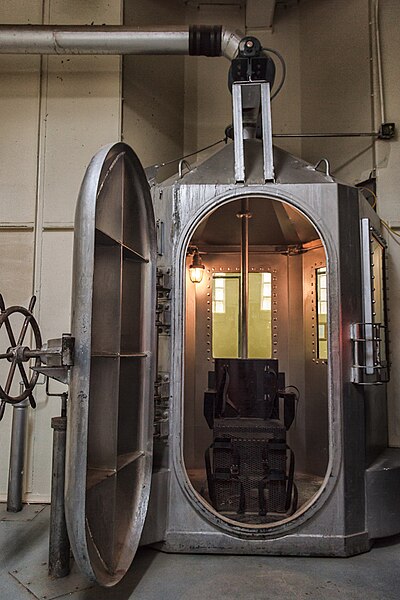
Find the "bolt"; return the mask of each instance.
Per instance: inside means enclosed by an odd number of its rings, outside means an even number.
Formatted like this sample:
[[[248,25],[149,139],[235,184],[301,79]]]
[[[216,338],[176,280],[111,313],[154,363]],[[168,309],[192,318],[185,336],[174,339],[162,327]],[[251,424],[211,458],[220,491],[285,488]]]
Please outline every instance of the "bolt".
[[[246,47],[248,48],[252,48],[254,46],[254,42],[251,40],[247,40],[246,43]]]

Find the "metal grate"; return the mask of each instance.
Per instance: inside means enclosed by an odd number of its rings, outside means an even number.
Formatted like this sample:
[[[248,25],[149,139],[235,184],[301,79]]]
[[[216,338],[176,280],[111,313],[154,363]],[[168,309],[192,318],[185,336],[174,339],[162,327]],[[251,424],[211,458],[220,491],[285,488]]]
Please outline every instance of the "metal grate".
[[[286,430],[280,421],[242,418],[234,419],[216,419],[214,425],[213,464],[213,490],[215,508],[222,513],[234,512],[240,514],[264,516],[268,513],[283,513],[286,509]]]

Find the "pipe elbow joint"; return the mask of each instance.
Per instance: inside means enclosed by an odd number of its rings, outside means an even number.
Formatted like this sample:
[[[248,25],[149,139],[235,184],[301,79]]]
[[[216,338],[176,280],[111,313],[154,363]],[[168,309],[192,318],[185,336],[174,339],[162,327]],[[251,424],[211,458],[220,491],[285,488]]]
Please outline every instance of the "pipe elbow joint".
[[[240,41],[244,36],[238,32],[233,32],[225,28],[221,25],[191,25],[189,28],[189,54],[196,56],[225,56],[228,60],[232,60],[237,55]]]

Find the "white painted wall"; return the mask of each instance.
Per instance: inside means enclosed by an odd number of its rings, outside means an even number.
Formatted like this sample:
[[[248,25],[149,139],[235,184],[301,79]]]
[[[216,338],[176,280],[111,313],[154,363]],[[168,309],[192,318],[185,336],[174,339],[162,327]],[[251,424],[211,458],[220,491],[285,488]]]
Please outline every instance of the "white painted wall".
[[[144,167],[168,161],[183,155],[184,111],[183,107],[184,95],[184,56],[126,56],[123,60],[123,140],[136,151]],[[165,27],[184,25],[184,12],[181,0],[149,0],[145,2],[141,0],[125,0],[124,21],[125,25],[136,27],[144,27],[148,26]],[[172,172],[171,167],[160,170],[160,178],[165,178]]]
[[[43,338],[57,337],[70,330],[70,310],[73,224],[75,204],[81,180],[92,155],[104,144],[120,139],[121,113],[121,70],[119,57],[47,57],[0,56],[1,157],[0,164],[0,178],[2,185],[2,199],[0,203],[0,288],[7,305],[18,304],[27,305],[33,290],[38,298],[35,314],[41,326]],[[0,4],[0,23],[46,23],[77,24],[100,23],[119,24],[121,20],[121,2],[110,3],[105,0],[90,0],[84,3],[77,0],[34,0],[28,3],[23,0],[7,0]],[[46,399],[43,386],[37,386],[35,394],[38,405],[36,411],[29,411],[29,438],[25,476],[26,500],[31,502],[49,499],[51,468],[51,438],[50,419],[60,411],[58,399]],[[5,498],[7,483],[9,434],[12,409],[8,405],[5,419],[0,424],[1,447],[0,462],[0,500]],[[0,378],[4,382],[6,368],[3,366]]]
[[[327,2],[316,0],[304,0],[300,6],[301,98],[301,132],[372,132],[370,60],[368,0],[338,0]],[[316,139],[304,139],[302,145],[302,157],[314,164],[322,157],[328,158],[331,164],[331,169],[337,178],[346,182],[355,183],[368,178],[373,166],[371,138],[318,138]]]

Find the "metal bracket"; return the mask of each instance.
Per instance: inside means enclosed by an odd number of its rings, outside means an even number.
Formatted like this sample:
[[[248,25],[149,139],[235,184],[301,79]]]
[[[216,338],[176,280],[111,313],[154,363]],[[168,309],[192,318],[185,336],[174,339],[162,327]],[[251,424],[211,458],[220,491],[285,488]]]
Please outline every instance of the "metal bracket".
[[[56,338],[48,340],[44,345],[38,354],[43,362],[46,366],[33,367],[32,370],[54,379],[64,384],[69,384],[69,369],[74,364],[73,360],[75,339],[69,334],[62,334],[62,338]]]
[[[385,327],[379,323],[355,323],[351,325],[351,339],[353,343],[353,363],[351,371],[351,382],[362,385],[373,385],[385,383],[389,380],[389,375],[386,361],[381,358],[382,354],[382,345],[385,339]]]
[[[169,406],[170,388],[169,373],[159,373],[155,385],[155,406],[154,429],[154,436],[158,438],[164,438],[168,437],[169,429]]]
[[[171,310],[170,303],[171,281],[171,274],[170,269],[157,269],[157,295],[156,318],[156,325],[159,333],[163,332],[164,333],[169,334],[171,323]]]

